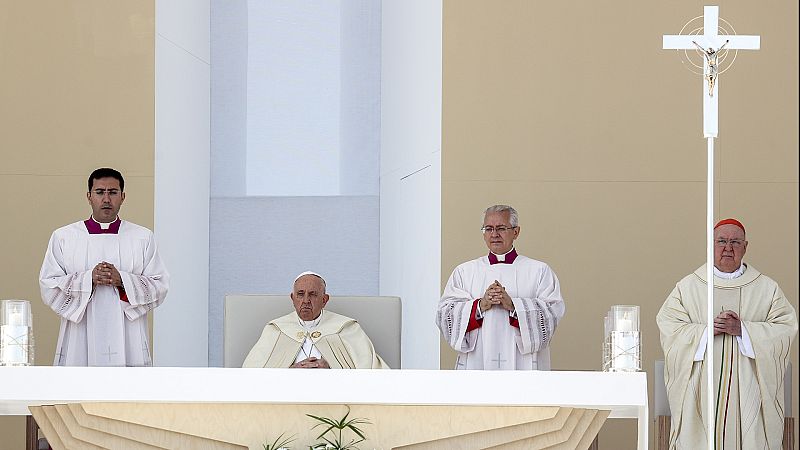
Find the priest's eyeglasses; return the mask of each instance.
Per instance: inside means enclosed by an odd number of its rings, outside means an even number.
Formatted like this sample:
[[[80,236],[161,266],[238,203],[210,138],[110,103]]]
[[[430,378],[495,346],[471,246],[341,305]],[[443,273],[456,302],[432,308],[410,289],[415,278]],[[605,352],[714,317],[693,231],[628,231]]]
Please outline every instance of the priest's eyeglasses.
[[[729,245],[733,248],[740,248],[743,246],[744,242],[743,240],[735,239],[727,240],[729,239],[717,239],[714,244],[718,247],[725,247]]]
[[[101,197],[105,196],[107,193],[109,197],[115,197],[119,195],[120,191],[117,189],[96,189],[92,191],[96,196]]]
[[[499,226],[495,227],[491,226],[485,226],[481,228],[482,233],[493,234],[494,232],[503,233],[514,229],[518,227],[515,227]]]

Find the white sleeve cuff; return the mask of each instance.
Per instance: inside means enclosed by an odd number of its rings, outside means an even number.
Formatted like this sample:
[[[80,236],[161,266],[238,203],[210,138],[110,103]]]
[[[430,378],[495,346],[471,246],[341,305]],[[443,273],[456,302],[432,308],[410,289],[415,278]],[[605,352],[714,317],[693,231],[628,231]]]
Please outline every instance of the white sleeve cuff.
[[[743,322],[739,322],[741,323],[741,336],[736,336],[737,342],[738,343],[740,352],[745,356],[749,358],[754,359],[755,355],[749,335]]]
[[[701,338],[694,357],[694,361],[703,361],[707,345],[707,326],[703,331]]]

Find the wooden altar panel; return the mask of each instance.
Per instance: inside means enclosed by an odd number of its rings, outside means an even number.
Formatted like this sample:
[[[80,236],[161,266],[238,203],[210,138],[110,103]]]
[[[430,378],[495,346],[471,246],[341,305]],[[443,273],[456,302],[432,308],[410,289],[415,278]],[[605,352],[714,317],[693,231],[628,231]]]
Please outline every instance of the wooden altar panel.
[[[191,435],[177,433],[172,431],[125,421],[112,419],[98,415],[87,414],[82,404],[74,403],[67,405],[76,419],[83,427],[101,431],[110,436],[118,436],[151,445],[157,448],[162,448],[172,443],[174,448],[200,448],[210,450],[227,450],[240,449],[241,447],[210,439],[206,439]],[[110,440],[107,445],[100,445],[112,448],[119,448],[119,443]]]
[[[288,404],[108,403],[83,403],[77,404],[31,407],[34,416],[54,449],[99,449],[103,448],[149,450],[161,448],[262,449],[262,443],[271,442],[281,434],[295,437],[294,448],[303,448],[320,441],[316,438],[320,430],[312,427],[317,423],[305,414],[311,414],[338,419],[350,410],[350,417],[366,418],[372,423],[362,426],[368,440],[358,445],[363,448],[419,450],[428,449],[527,449],[536,448],[567,449],[587,449],[610,412],[583,408],[476,406],[447,406]]]

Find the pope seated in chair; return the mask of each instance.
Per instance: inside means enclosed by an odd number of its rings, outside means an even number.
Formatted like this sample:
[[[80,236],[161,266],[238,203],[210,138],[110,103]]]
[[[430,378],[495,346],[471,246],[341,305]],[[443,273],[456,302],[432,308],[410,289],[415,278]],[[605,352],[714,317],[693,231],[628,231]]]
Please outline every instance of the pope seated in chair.
[[[388,365],[376,352],[371,341],[356,320],[323,309],[330,298],[327,293],[325,280],[318,274],[311,272],[304,272],[295,279],[291,298],[296,311],[271,321],[266,325],[260,338],[251,350],[243,363],[243,367],[292,368],[389,369]]]

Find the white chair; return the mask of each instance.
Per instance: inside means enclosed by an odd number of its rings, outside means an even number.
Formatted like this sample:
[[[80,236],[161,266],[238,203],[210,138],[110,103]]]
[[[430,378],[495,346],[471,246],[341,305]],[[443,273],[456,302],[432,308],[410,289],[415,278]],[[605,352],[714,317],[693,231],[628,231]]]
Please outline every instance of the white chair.
[[[265,326],[269,321],[293,311],[292,301],[288,295],[226,295],[224,305],[224,336],[223,353],[224,367],[241,367],[247,355],[260,336]],[[332,296],[324,309],[356,319],[370,338],[377,352],[392,369],[399,369],[401,364],[401,323],[402,311],[400,298],[387,296],[361,297]]]
[[[654,410],[656,419],[655,432],[655,440],[656,450],[667,450],[669,446],[669,439],[671,424],[671,416],[664,379],[664,360],[655,360],[654,385],[654,391],[655,401]],[[794,418],[792,415],[792,366],[789,362],[784,379],[784,410],[786,413],[784,424],[783,450],[794,450]]]

